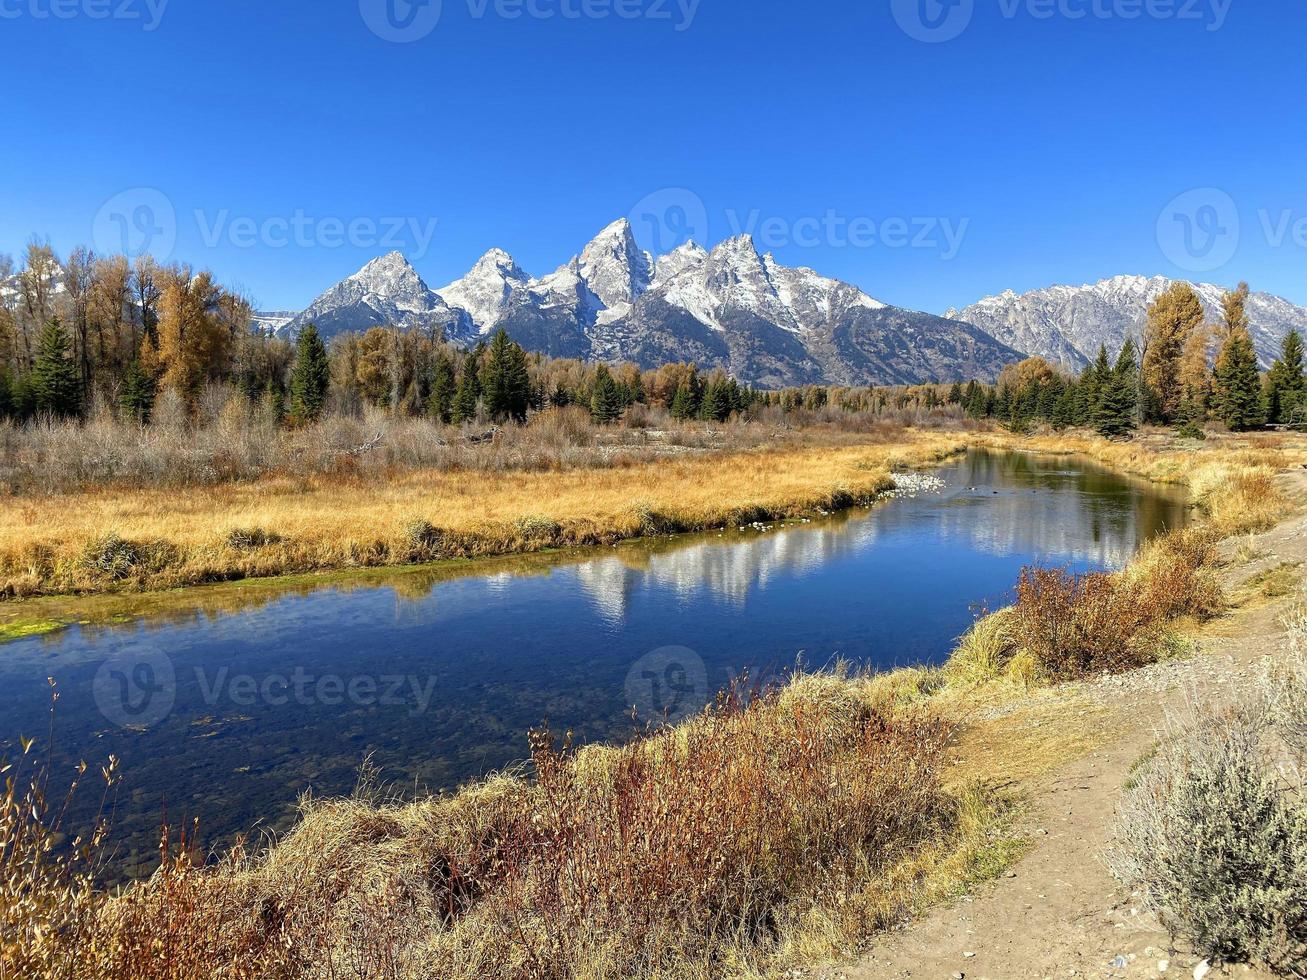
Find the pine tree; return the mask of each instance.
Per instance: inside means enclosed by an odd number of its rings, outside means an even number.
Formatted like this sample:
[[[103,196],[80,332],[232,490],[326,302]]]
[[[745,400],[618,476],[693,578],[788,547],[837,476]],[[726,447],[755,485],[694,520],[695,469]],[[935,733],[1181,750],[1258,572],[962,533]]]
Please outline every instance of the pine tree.
[[[730,417],[733,406],[729,385],[721,379],[715,378],[710,380],[705,390],[700,409],[700,415],[705,421],[724,422]]]
[[[1281,355],[1274,363],[1267,377],[1267,415],[1270,422],[1278,424],[1293,424],[1307,401],[1307,379],[1304,375],[1304,351],[1302,338],[1296,329],[1290,331],[1283,340]]]
[[[519,345],[511,341],[504,330],[500,329],[494,336],[482,378],[486,408],[489,414],[497,420],[511,419],[518,422],[525,422],[530,402],[530,382],[525,352]]]
[[[119,401],[119,406],[123,418],[142,424],[149,421],[156,393],[155,381],[143,369],[138,358],[134,359],[129,365],[124,375]]]
[[[1175,421],[1177,434],[1182,438],[1205,440],[1206,435],[1201,425],[1205,412],[1194,399],[1187,395],[1182,401]]]
[[[53,317],[41,332],[38,343],[38,350],[32,374],[32,389],[37,411],[60,417],[80,416],[82,405],[82,393],[77,367],[70,358],[68,339],[58,319]]]
[[[1232,431],[1243,431],[1258,427],[1265,422],[1265,413],[1255,351],[1247,329],[1237,328],[1228,335],[1217,361],[1214,376],[1214,398],[1217,414]]]
[[[1111,365],[1105,345],[1100,343],[1100,348],[1095,360],[1084,369],[1080,382],[1082,411],[1080,420],[1082,424],[1096,424],[1098,410],[1104,391],[1111,379],[1112,373]]]
[[[15,414],[13,401],[12,384],[8,369],[0,363],[0,419],[10,418]]]
[[[676,420],[683,421],[693,418],[698,412],[698,400],[691,378],[686,378],[680,383],[674,396],[670,408],[670,413]]]
[[[601,363],[597,366],[591,401],[591,414],[594,422],[601,425],[611,423],[621,417],[623,408],[617,386],[607,366]]]
[[[1108,438],[1126,436],[1137,427],[1137,420],[1139,375],[1134,342],[1128,337],[1102,391],[1095,414],[1095,427],[1100,434]]]
[[[325,405],[330,383],[330,366],[326,349],[314,325],[310,322],[300,333],[297,343],[297,354],[290,385],[290,419],[299,426],[315,420],[320,416]]]
[[[453,407],[457,386],[454,362],[443,350],[436,359],[433,369],[430,391],[427,399],[426,408],[427,414],[442,424],[448,424],[452,418]]]
[[[1142,368],[1142,385],[1146,392],[1144,416],[1146,420],[1166,423],[1175,420],[1183,395],[1180,370],[1186,347],[1192,334],[1202,329],[1205,314],[1198,296],[1187,283],[1177,282],[1158,297],[1148,310],[1145,352]]]
[[[11,410],[14,418],[21,421],[29,419],[36,413],[36,398],[33,388],[31,371],[14,377],[11,383]]]
[[[459,424],[474,420],[476,416],[479,396],[479,389],[477,355],[470,351],[464,361],[463,369],[459,377],[451,412],[452,423]]]

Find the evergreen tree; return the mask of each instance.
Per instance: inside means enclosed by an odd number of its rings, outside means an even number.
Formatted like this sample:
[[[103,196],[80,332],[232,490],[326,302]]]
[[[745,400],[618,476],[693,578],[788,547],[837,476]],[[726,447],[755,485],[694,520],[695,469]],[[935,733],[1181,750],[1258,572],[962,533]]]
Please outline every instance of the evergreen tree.
[[[297,354],[290,385],[290,418],[296,424],[304,424],[315,420],[320,416],[325,405],[330,383],[330,366],[326,348],[314,324],[310,323],[300,332],[297,343]]]
[[[670,408],[671,415],[681,422],[695,417],[699,410],[699,394],[697,390],[697,377],[693,373],[680,383],[674,396]]]
[[[57,318],[52,318],[41,332],[31,382],[37,411],[48,413],[57,417],[71,417],[80,415],[82,406],[82,392],[77,368],[71,359],[69,341]]]
[[[124,375],[119,401],[120,412],[124,418],[139,423],[145,423],[149,421],[156,393],[156,386],[154,380],[142,367],[138,359],[134,359],[129,365]]]
[[[550,397],[550,402],[553,406],[561,408],[571,404],[573,398],[561,381],[557,383],[553,393]]]
[[[431,385],[426,404],[427,414],[440,423],[447,424],[451,422],[457,385],[454,362],[443,350],[436,359],[432,371]]]
[[[21,421],[29,419],[36,413],[36,398],[32,382],[32,374],[29,372],[15,376],[10,385],[11,397],[11,411],[14,418]]]
[[[15,414],[13,401],[12,384],[8,370],[4,365],[0,364],[0,419],[10,418]]]
[[[1265,413],[1255,351],[1248,330],[1239,328],[1229,333],[1217,361],[1214,376],[1214,400],[1217,414],[1232,431],[1243,431],[1257,427],[1265,423]]]
[[[464,367],[459,377],[451,412],[451,421],[458,425],[476,418],[479,395],[478,366],[476,352],[469,352],[464,361]]]
[[[729,417],[733,408],[729,385],[723,380],[715,378],[710,380],[705,390],[700,409],[700,415],[706,421],[725,422]]]
[[[1060,431],[1070,427],[1076,423],[1078,414],[1078,394],[1075,386],[1066,385],[1054,406],[1050,421],[1054,428]]]
[[[591,414],[595,424],[608,424],[620,418],[623,410],[617,386],[607,366],[601,363],[597,366],[591,401]]]
[[[963,390],[960,382],[954,382],[949,391],[947,398],[947,402],[954,405],[961,404],[963,399]]]
[[[1082,409],[1079,421],[1083,424],[1097,424],[1098,409],[1105,390],[1112,377],[1112,370],[1105,344],[1100,344],[1100,349],[1094,361],[1082,373],[1080,387],[1082,395],[1080,400]]]
[[[1283,340],[1281,355],[1274,363],[1268,375],[1266,396],[1268,421],[1278,424],[1293,424],[1307,401],[1307,378],[1304,374],[1304,348],[1301,336],[1296,329],[1290,331]]]
[[[1109,438],[1126,436],[1137,427],[1137,420],[1139,376],[1134,341],[1128,338],[1100,395],[1094,417],[1095,427],[1100,434]]]
[[[1183,438],[1206,440],[1206,435],[1201,424],[1205,412],[1194,399],[1187,395],[1182,401],[1176,418],[1177,434]]]
[[[525,352],[521,346],[510,340],[504,330],[500,329],[495,335],[489,349],[489,355],[482,376],[486,408],[489,414],[497,420],[510,419],[519,422],[525,421],[530,402],[530,381]]]
[[[269,380],[262,394],[262,401],[265,413],[274,424],[279,425],[285,421],[287,396],[286,388],[280,374],[274,374]]]

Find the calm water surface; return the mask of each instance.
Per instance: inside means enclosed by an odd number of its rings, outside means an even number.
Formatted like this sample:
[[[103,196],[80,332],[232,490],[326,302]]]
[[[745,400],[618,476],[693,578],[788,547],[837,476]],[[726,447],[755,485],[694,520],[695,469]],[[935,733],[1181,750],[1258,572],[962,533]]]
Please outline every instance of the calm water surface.
[[[526,729],[547,720],[556,731],[572,727],[580,740],[621,739],[636,729],[631,714],[676,716],[696,708],[743,670],[755,678],[781,675],[797,661],[819,667],[838,657],[877,668],[940,662],[980,609],[1005,604],[1022,566],[1034,563],[1084,570],[1120,567],[1147,538],[1188,520],[1182,496],[1125,479],[1079,460],[975,452],[941,470],[944,490],[810,523],[668,539],[543,559],[401,574],[384,583],[293,592],[194,590],[196,608],[112,627],[82,628],[0,646],[0,756],[23,734],[46,733],[49,676],[59,681],[56,756],[68,760],[119,755],[126,777],[117,802],[121,867],[139,873],[151,862],[159,823],[200,814],[210,844],[242,831],[286,828],[298,793],[348,793],[361,761],[370,752],[389,780],[426,789],[446,787],[510,764],[524,755]]]

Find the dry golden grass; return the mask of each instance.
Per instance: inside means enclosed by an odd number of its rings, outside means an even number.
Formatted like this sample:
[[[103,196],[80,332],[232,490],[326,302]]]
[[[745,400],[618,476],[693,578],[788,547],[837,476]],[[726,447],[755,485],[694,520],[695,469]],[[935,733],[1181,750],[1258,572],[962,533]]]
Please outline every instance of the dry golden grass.
[[[92,493],[5,499],[0,505],[0,595],[170,587],[226,579],[329,569],[377,566],[608,543],[632,537],[802,516],[868,502],[891,486],[890,469],[934,463],[965,445],[955,437],[923,432],[901,442],[698,455],[620,468],[579,468],[554,472],[400,471],[383,481],[354,481],[338,476],[274,478],[196,489],[107,489]]]

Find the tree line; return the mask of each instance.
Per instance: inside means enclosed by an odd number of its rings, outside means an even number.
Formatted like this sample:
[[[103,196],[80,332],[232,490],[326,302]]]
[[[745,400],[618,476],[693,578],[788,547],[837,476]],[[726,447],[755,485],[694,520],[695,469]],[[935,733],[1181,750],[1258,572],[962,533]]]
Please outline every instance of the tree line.
[[[1237,432],[1273,424],[1307,431],[1307,381],[1304,374],[1304,344],[1296,329],[1285,336],[1279,356],[1264,376],[1259,369],[1246,309],[1249,288],[1245,282],[1223,296],[1219,322],[1210,325],[1198,296],[1187,283],[1175,283],[1149,307],[1141,347],[1128,338],[1114,360],[1104,345],[1079,376],[1068,376],[1039,358],[1030,358],[1005,369],[993,387],[973,382],[955,393],[970,417],[996,419],[1014,431],[1023,431],[1039,421],[1058,429],[1086,425],[1109,437],[1125,437],[1143,424],[1175,427],[1183,435],[1200,438],[1205,424],[1216,421]]]
[[[1150,307],[1141,347],[1129,339],[1113,359],[1105,347],[1079,376],[1069,376],[1037,357],[1006,368],[995,383],[858,387],[811,385],[779,391],[755,391],[719,370],[703,372],[694,364],[671,363],[646,371],[633,364],[595,364],[528,353],[501,330],[466,351],[447,343],[435,332],[385,326],[339,336],[328,345],[311,324],[292,341],[255,327],[250,301],[183,264],[162,265],[145,256],[130,262],[123,256],[98,257],[81,247],[61,262],[46,243],[29,244],[21,271],[0,255],[0,417],[23,421],[40,416],[80,418],[95,404],[111,406],[127,421],[146,424],[165,392],[184,406],[193,404],[207,384],[232,385],[288,426],[306,424],[329,412],[356,414],[368,405],[451,424],[479,421],[520,422],[546,407],[582,406],[599,425],[618,421],[635,405],[659,406],[677,420],[723,421],[768,407],[778,412],[925,413],[942,410],[998,421],[1017,431],[1042,422],[1057,428],[1089,426],[1108,436],[1125,436],[1142,424],[1172,425],[1193,436],[1211,419],[1238,431],[1270,423],[1307,428],[1307,389],[1302,338],[1292,331],[1271,371],[1260,375],[1246,312],[1247,284],[1224,295],[1220,324],[1209,325],[1197,294],[1185,283],[1176,283]]]

